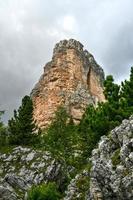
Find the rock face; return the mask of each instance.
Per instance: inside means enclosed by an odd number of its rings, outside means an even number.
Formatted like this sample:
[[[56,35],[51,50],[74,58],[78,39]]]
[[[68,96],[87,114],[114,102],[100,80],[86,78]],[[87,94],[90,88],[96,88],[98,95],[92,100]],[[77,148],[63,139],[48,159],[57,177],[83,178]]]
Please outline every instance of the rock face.
[[[104,101],[105,99],[103,93],[103,87],[104,73],[102,69],[96,62],[94,58],[88,51],[83,49],[83,45],[79,42],[75,40],[71,39],[69,40],[64,40],[57,43],[54,49],[52,61],[46,64],[44,68],[44,72],[39,81],[35,86],[32,91],[31,96],[33,100],[34,110],[34,119],[36,120],[37,124],[40,128],[43,128],[49,124],[53,118],[53,116],[58,107],[61,105],[65,106],[68,112],[73,118],[76,123],[80,120],[84,112],[84,110],[88,104],[95,104],[99,101]]]
[[[133,116],[128,120],[124,120],[120,126],[115,128],[108,136],[102,136],[97,149],[94,149],[92,153],[92,157],[88,159],[88,163],[80,174],[78,174],[72,179],[68,185],[65,195],[64,200],[133,200]],[[33,185],[37,185],[44,182],[53,181],[61,188],[66,184],[72,172],[73,168],[72,166],[68,166],[60,161],[53,158],[49,152],[30,148],[26,148],[18,146],[7,153],[0,153],[0,200],[22,200],[26,194],[27,190]]]
[[[26,194],[27,190],[33,185],[38,185],[45,182],[49,181],[53,181],[57,183],[61,188],[66,179],[67,174],[66,170],[61,163],[57,162],[56,160],[52,158],[49,152],[38,150],[34,150],[30,148],[24,148],[20,146],[17,147],[13,149],[12,149],[10,153],[8,153],[4,154],[0,153],[0,200],[22,200]]]
[[[109,136],[103,136],[100,141],[97,149],[93,149],[92,156],[90,159],[91,163],[91,168],[86,167],[82,173],[77,175],[71,182],[68,186],[68,190],[66,192],[66,196],[63,200],[76,200],[80,199],[93,200],[133,200],[133,116],[128,120],[124,120],[122,124],[114,129]]]

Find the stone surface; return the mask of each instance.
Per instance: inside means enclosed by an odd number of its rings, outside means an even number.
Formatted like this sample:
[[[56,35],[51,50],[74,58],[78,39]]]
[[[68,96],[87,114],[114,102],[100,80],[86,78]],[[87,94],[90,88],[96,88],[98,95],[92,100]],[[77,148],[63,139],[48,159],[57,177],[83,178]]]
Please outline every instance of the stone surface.
[[[78,123],[82,116],[87,105],[90,104],[97,104],[98,101],[104,101],[103,88],[104,73],[102,69],[96,62],[94,58],[88,51],[83,49],[83,45],[79,42],[75,40],[71,39],[69,40],[64,40],[59,42],[54,48],[52,61],[46,64],[44,68],[44,72],[39,81],[35,86],[31,94],[33,100],[34,110],[34,119],[36,120],[37,124],[40,128],[46,127],[51,121],[53,119],[54,113],[60,105],[65,106],[69,114],[71,114],[75,122]]]
[[[103,136],[98,144],[98,148],[93,150],[92,155],[90,159],[92,167],[89,171],[86,167],[86,173],[82,173],[78,175],[72,180],[68,186],[64,200],[75,200],[79,199],[92,200],[133,200],[133,116],[128,120],[124,120],[121,125],[113,130],[109,136]],[[82,185],[82,190],[80,189]],[[83,181],[84,178],[84,183]]]
[[[27,191],[32,185],[36,185],[50,181],[54,181],[61,189],[63,186],[62,182],[63,184],[66,180],[67,176],[67,170],[62,163],[57,162],[56,160],[52,158],[49,152],[45,151],[38,150],[34,150],[31,148],[24,148],[20,146],[17,147],[12,149],[11,152],[4,154],[0,153],[0,200],[19,200],[24,199],[25,194],[26,196]]]
[[[17,200],[18,198],[16,194],[14,193],[13,192],[13,191],[8,188],[4,187],[5,186],[0,186],[0,200]]]
[[[108,136],[102,136],[97,148],[93,150],[91,158],[87,158],[88,163],[81,172],[71,179],[65,192],[64,200],[129,200],[133,200],[133,116],[128,120],[124,120],[120,126],[115,128]],[[12,149],[7,153],[0,153],[0,200],[22,200],[27,193],[27,190],[33,185],[37,185],[42,183],[54,181],[59,186],[62,191],[64,191],[64,186],[73,173],[72,171],[74,170],[72,166],[67,166],[65,163],[58,159],[58,161],[52,157],[50,153],[46,151],[29,148],[19,146]]]

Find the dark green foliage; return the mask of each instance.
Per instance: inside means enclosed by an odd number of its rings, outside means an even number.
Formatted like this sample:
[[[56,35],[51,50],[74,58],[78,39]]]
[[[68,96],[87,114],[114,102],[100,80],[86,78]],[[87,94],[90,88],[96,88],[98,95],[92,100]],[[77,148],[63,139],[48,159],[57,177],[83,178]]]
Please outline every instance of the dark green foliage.
[[[123,118],[122,116],[122,112],[120,102],[120,97],[121,99],[120,92],[120,88],[122,88],[118,85],[114,83],[114,80],[112,76],[107,76],[107,77],[104,83],[104,91],[105,97],[107,101],[107,102],[102,105],[102,109],[104,113],[104,115],[108,116],[109,123],[110,125],[109,129],[111,129],[115,127],[115,126],[119,124]]]
[[[1,115],[5,114],[4,113],[4,111],[0,111],[0,147],[2,147],[6,145],[8,140],[7,128],[5,127],[1,119]]]
[[[132,113],[133,115],[133,68],[131,68],[131,72],[130,79],[129,81],[126,81],[120,86],[114,83],[114,80],[112,76],[107,76],[107,77],[104,83],[104,93],[106,98],[106,102],[102,103],[99,103],[97,107],[95,107],[92,105],[87,108],[85,114],[84,114],[79,126],[79,132],[81,137],[82,145],[83,155],[85,158],[91,154],[91,152],[99,140],[102,135],[106,135],[108,134],[110,130],[117,126],[121,123],[123,119],[128,118]]]
[[[109,127],[109,124],[107,118],[104,114],[102,110],[100,104],[99,107],[95,108],[91,104],[86,110],[85,114],[84,114],[82,119],[79,125],[79,132],[81,139],[82,149],[83,153],[83,157],[84,157],[86,161],[86,157],[89,156],[90,156],[91,152],[99,140],[101,136],[107,132]]]
[[[14,114],[14,116],[8,123],[10,135],[10,143],[13,144],[17,144],[17,145],[21,144],[25,145],[30,144],[33,137],[33,132],[35,129],[35,125],[33,121],[33,106],[32,101],[29,96],[25,96],[22,100],[22,104],[19,108],[17,112],[15,109]]]
[[[119,86],[116,84],[115,84],[112,76],[107,76],[107,77],[104,83],[104,88],[105,86],[104,93],[107,100],[107,101],[103,106],[106,110],[106,114],[109,118],[110,126],[112,122],[112,127],[109,128],[114,128],[114,126],[119,124],[122,120],[122,119],[127,118],[133,113],[133,66],[131,69],[130,79],[128,81],[126,80]]]
[[[122,81],[121,93],[121,97],[124,103],[125,109],[125,110],[128,109],[128,112],[131,113],[133,112],[133,67],[131,67],[130,79],[127,81],[126,79],[123,83]]]
[[[8,138],[7,129],[4,125],[3,127],[0,127],[0,146],[3,146],[7,145],[8,141]]]
[[[5,114],[4,113],[4,111],[0,111],[0,129],[3,125],[3,122],[1,120],[1,115]]]
[[[30,190],[29,189],[28,196],[27,200],[59,200],[61,198],[60,194],[57,190],[56,185],[53,183],[47,183],[49,184],[44,184],[37,186],[33,186]]]
[[[44,135],[43,140],[44,138],[44,144],[48,150],[52,152],[54,155],[58,155],[58,157],[63,157],[65,158],[72,154],[73,150],[74,140],[75,129],[75,125],[73,124],[72,119],[70,121],[69,116],[66,111],[63,107],[61,107],[56,111],[54,120],[46,131],[44,131]]]
[[[119,93],[120,89],[120,86],[114,83],[114,81],[113,76],[109,75],[110,76],[107,76],[105,81],[104,82],[104,88],[105,86],[104,93],[105,97],[108,101],[109,102],[115,102],[113,101],[117,102],[119,101],[119,97],[120,97]]]

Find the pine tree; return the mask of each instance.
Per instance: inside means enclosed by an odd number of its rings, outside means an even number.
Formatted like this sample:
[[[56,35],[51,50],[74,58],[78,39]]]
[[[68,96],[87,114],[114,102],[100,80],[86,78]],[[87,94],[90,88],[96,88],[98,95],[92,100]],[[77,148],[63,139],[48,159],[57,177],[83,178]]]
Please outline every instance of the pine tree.
[[[133,113],[133,67],[131,67],[130,77],[129,81],[125,80],[126,81],[122,82],[121,93],[121,97],[125,99],[124,100],[127,102],[127,106],[131,108],[130,109]]]
[[[104,94],[107,101],[103,106],[105,114],[106,115],[109,117],[110,124],[110,128],[115,128],[113,127],[119,124],[119,122],[121,122],[123,118],[122,111],[120,103],[121,97],[120,92],[121,86],[117,85],[119,84],[114,83],[114,81],[113,76],[109,75],[106,79],[104,83]]]
[[[83,153],[84,158],[85,157],[91,154],[92,149],[94,148],[96,144],[99,140],[101,136],[107,133],[109,129],[109,121],[108,117],[105,113],[105,111],[103,105],[105,104],[99,104],[97,108],[96,108],[92,105],[89,106],[86,110],[79,125],[79,132],[81,140],[82,149]]]
[[[59,107],[57,111],[55,113],[55,117],[52,122],[48,128],[44,133],[44,144],[49,151],[51,151],[54,155],[59,157],[68,158],[72,153],[72,146],[73,144],[76,140],[77,139],[73,136],[75,132],[75,126],[72,120],[68,114],[67,113],[66,109],[63,107]]]
[[[30,143],[33,136],[33,132],[35,129],[35,124],[33,118],[33,106],[31,98],[29,96],[25,96],[22,100],[22,104],[19,108],[17,112],[15,109],[14,113],[14,117],[8,122],[10,134],[10,142],[13,144],[21,144],[25,145]]]
[[[0,111],[0,129],[3,125],[3,123],[1,119],[1,115],[5,114],[4,113],[4,111]]]
[[[5,146],[7,143],[7,130],[4,124],[1,119],[1,117],[4,113],[4,111],[0,111],[0,147]]]
[[[109,102],[118,102],[120,97],[120,86],[114,83],[114,80],[112,75],[108,75],[110,76],[107,76],[105,81],[104,82],[104,93],[105,97],[108,101]]]

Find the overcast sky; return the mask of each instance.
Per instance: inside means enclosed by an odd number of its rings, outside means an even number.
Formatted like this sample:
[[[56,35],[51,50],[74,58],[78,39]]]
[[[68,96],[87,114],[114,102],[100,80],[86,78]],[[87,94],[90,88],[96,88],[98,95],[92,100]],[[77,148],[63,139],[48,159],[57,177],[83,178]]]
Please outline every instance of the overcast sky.
[[[79,40],[85,47],[88,51],[92,53],[97,61],[103,68],[106,74],[113,74],[117,82],[123,80],[129,76],[130,67],[133,65],[133,0],[0,0],[0,110],[2,109],[6,110],[5,118],[7,119],[12,113],[13,109],[17,108],[20,104],[21,99],[24,95],[29,94],[35,83],[36,83],[43,71],[43,66],[51,59],[53,47],[59,40],[71,38]]]

